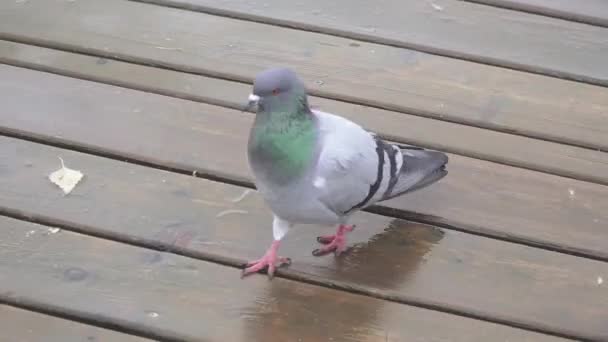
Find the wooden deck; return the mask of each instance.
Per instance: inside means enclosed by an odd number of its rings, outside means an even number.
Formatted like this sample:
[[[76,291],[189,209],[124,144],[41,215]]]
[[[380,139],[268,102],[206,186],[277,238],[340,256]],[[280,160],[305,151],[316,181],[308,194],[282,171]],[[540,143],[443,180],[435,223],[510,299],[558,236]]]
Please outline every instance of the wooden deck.
[[[468,0],[306,1],[168,0],[21,0],[0,2],[0,292],[0,341],[439,341],[608,341],[608,1],[598,0]],[[294,260],[271,281],[263,274],[240,280],[240,269],[244,261],[260,256],[271,240],[271,214],[255,191],[246,156],[246,141],[254,114],[240,112],[257,71],[276,65],[290,65],[302,76],[310,90],[312,105],[347,117],[391,141],[440,150],[450,154],[449,175],[433,187],[382,203],[356,215],[347,255],[312,257],[316,236],[328,232],[327,227],[303,227],[291,231],[280,251]],[[85,178],[66,196],[47,176],[61,167],[60,157],[69,168],[81,171]]]

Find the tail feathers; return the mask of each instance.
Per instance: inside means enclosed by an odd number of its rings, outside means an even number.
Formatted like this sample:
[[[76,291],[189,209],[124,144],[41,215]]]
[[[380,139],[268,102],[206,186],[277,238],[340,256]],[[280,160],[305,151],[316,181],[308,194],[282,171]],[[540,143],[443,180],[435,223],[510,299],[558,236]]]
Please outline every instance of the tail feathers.
[[[403,156],[403,164],[400,171],[398,180],[390,194],[384,200],[390,199],[403,194],[412,192],[421,189],[438,181],[447,175],[446,166],[448,162],[448,156],[444,153],[416,148],[401,147],[401,151]]]

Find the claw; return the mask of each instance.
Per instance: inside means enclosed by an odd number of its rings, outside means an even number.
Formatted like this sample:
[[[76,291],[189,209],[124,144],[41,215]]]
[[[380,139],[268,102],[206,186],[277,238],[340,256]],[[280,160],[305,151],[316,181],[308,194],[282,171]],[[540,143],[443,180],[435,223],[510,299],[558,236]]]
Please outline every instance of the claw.
[[[291,259],[284,257],[277,257],[276,253],[280,242],[275,240],[271,246],[264,255],[263,257],[257,260],[251,261],[243,265],[244,268],[241,273],[241,279],[249,275],[257,272],[263,269],[267,268],[267,272],[269,279],[273,279],[276,268],[286,265],[289,266],[291,263]]]
[[[351,232],[355,226],[340,225],[337,230],[335,235],[320,236],[316,238],[318,242],[326,245],[326,246],[313,250],[312,253],[313,256],[322,256],[334,252],[336,256],[341,255],[346,249],[346,238],[345,236],[347,232]]]
[[[317,242],[321,243],[322,244],[328,244],[332,242],[334,240],[335,236],[336,235],[324,235],[326,236],[321,236],[317,237]]]
[[[313,256],[317,256],[317,257],[326,255],[330,253],[335,250],[335,248],[331,249],[327,248],[326,249],[318,248],[314,250],[313,249],[312,254]]]

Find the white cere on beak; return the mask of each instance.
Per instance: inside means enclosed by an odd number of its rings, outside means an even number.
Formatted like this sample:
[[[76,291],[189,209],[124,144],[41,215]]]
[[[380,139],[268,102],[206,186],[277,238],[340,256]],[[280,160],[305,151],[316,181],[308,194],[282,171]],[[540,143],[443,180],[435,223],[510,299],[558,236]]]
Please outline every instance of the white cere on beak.
[[[257,106],[260,99],[260,97],[254,94],[250,94],[248,97],[248,101],[247,105],[243,108],[242,112],[249,111],[255,106]]]

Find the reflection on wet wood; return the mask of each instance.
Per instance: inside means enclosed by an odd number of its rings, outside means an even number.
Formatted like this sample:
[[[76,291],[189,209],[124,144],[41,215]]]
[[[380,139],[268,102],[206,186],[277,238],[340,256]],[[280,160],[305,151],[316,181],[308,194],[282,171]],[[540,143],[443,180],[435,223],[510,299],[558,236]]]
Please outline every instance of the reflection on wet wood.
[[[137,337],[68,320],[24,310],[5,305],[0,305],[0,334],[9,341],[22,342],[46,342],[50,341],[73,342],[93,342],[97,341],[102,342],[108,341],[117,342],[144,342],[152,340]],[[5,223],[8,221],[0,221]]]
[[[425,115],[558,141],[564,141],[597,149],[608,150],[608,132],[604,122],[608,107],[608,89],[469,62],[383,45],[359,42],[348,39],[186,11],[119,0],[79,0],[76,6],[72,2],[55,0],[46,2],[30,1],[25,5],[11,1],[0,2],[0,36],[23,42],[70,48],[100,56],[118,56],[124,59],[234,79],[250,81],[259,70],[274,65],[290,65],[299,71],[310,88],[316,93],[345,100]],[[603,72],[593,74],[599,79],[608,79],[604,65],[605,53],[597,50],[606,44],[581,39],[582,49],[569,49],[585,57],[570,65]],[[559,59],[568,55],[560,49],[551,52],[553,57]],[[580,24],[584,36],[594,29]],[[523,35],[519,32],[517,38],[508,42],[519,42]],[[524,50],[515,49],[519,54],[529,51],[529,47]],[[595,32],[593,37],[602,37],[603,32]],[[398,15],[396,25],[404,25]],[[504,38],[500,44],[508,47]],[[428,5],[423,1],[417,1],[421,5]]]
[[[313,257],[310,252],[317,247],[315,236],[329,233],[333,228],[313,226],[295,229],[286,240],[281,251],[295,260],[290,269],[279,272],[289,276],[323,282],[365,287],[369,291],[392,297],[409,299],[531,325],[541,325],[555,331],[600,336],[607,334],[605,322],[607,304],[603,287],[596,285],[597,275],[608,274],[608,264],[456,232],[365,213],[360,213],[353,222],[359,227],[349,236],[349,243],[355,247],[344,257]],[[52,217],[96,235],[107,235],[124,240],[163,246],[198,256],[236,263],[257,257],[271,239],[270,214],[258,196],[252,193],[235,203],[245,189],[218,183],[2,137],[0,141],[0,154],[6,162],[0,178],[0,207],[20,209],[25,216]],[[65,196],[48,182],[44,175],[58,166],[57,155],[84,173],[86,178],[69,196]],[[238,270],[233,269],[226,272],[238,277]]]
[[[1,82],[4,94],[9,94],[0,112],[0,126],[29,131],[32,135],[50,139],[59,136],[61,140],[96,151],[108,152],[160,164],[243,181],[251,179],[246,159],[246,141],[253,117],[233,110],[110,86],[81,81],[30,71],[3,74],[24,77],[24,82]],[[446,222],[459,226],[482,227],[485,232],[500,236],[514,236],[521,240],[533,240],[602,257],[608,259],[605,247],[608,242],[608,232],[605,228],[608,217],[608,187],[543,174],[450,154],[450,174],[434,186],[419,192],[383,203],[387,207],[433,216],[430,221]],[[17,69],[6,66],[3,70]]]
[[[162,253],[63,231],[49,235],[47,227],[0,217],[0,241],[4,257],[0,259],[0,296],[26,299],[48,307],[62,307],[69,314],[79,313],[85,320],[93,318],[154,335],[159,339],[177,338],[183,341],[315,341],[324,340],[357,341],[415,341],[419,340],[482,341],[494,340],[551,341],[560,339],[475,320],[412,307],[278,278],[270,282],[263,276],[255,276],[242,282],[235,269],[166,253]]]

